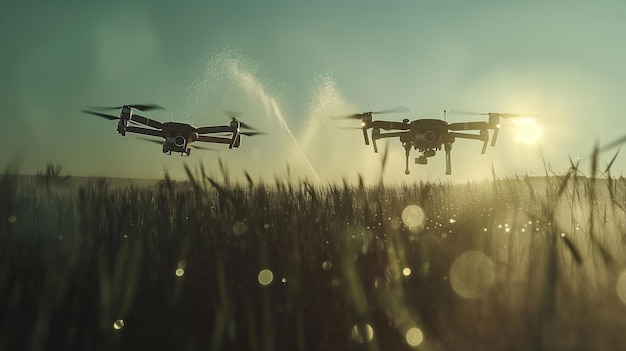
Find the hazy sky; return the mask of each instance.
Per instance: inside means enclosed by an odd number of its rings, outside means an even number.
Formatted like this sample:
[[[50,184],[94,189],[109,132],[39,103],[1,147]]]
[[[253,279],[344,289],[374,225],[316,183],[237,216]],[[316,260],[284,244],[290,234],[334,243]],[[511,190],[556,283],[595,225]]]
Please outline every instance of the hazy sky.
[[[222,159],[233,177],[241,177],[244,171],[267,180],[286,175],[288,166],[293,177],[324,181],[355,180],[360,173],[373,182],[380,176],[380,155],[364,145],[360,131],[339,128],[359,125],[359,121],[332,121],[328,116],[405,106],[411,112],[378,116],[382,119],[443,118],[443,109],[539,114],[543,132],[538,144],[528,145],[518,140],[514,124],[504,120],[497,146],[480,155],[480,142],[459,139],[452,145],[453,176],[445,176],[443,151],[426,166],[410,164],[412,175],[404,176],[404,151],[398,140],[389,140],[390,161],[384,175],[389,182],[429,179],[482,179],[490,177],[492,163],[499,177],[545,172],[540,151],[555,172],[566,172],[570,157],[587,157],[596,141],[602,145],[626,135],[624,87],[626,80],[626,25],[623,20],[626,4],[622,1],[311,1],[214,1],[210,2],[172,1],[6,1],[0,3],[0,96],[3,112],[0,136],[3,141],[2,166],[14,158],[21,160],[21,172],[33,173],[44,168],[47,162],[62,164],[69,175],[160,178],[165,171],[182,178],[184,163],[196,170],[201,162],[209,174],[217,174],[218,157]],[[241,112],[240,119],[268,134],[245,139],[236,151],[217,144],[218,152],[194,150],[190,157],[163,155],[158,145],[116,134],[116,122],[80,113],[86,106],[148,103],[159,103],[169,111],[144,114],[164,122],[172,118],[199,126],[229,123],[223,109]],[[626,155],[618,156],[613,172],[626,172]],[[474,116],[448,115],[448,122],[482,120]],[[607,163],[617,149],[602,154],[601,166]]]

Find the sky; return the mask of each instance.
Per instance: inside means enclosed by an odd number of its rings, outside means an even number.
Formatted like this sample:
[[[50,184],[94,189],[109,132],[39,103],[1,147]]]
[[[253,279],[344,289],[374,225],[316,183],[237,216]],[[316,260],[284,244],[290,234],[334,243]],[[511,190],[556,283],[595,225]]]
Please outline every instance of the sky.
[[[583,173],[590,168],[589,157],[595,144],[605,145],[626,135],[624,87],[626,80],[626,24],[622,23],[626,5],[623,1],[354,1],[314,1],[272,0],[261,2],[231,1],[110,1],[106,2],[10,0],[0,3],[0,100],[3,109],[0,166],[18,160],[20,173],[33,174],[44,169],[47,163],[62,165],[65,174],[81,176],[161,179],[166,173],[175,178],[185,178],[184,165],[218,178],[220,159],[233,179],[242,179],[245,171],[258,180],[293,179],[324,183],[357,180],[360,174],[368,182],[409,182],[427,180],[461,181],[491,179],[493,169],[498,177],[566,172],[571,160],[580,160]],[[343,129],[360,126],[358,121],[336,121],[329,117],[401,107],[407,107],[408,113],[376,115],[377,120],[444,118],[444,110],[533,114],[541,128],[541,137],[535,141],[521,140],[515,122],[503,119],[498,144],[481,156],[481,142],[457,139],[452,148],[452,175],[445,175],[444,152],[440,152],[425,165],[410,163],[411,175],[404,175],[404,149],[396,138],[380,143],[379,148],[389,147],[389,163],[382,169],[381,156],[364,144],[361,131]],[[267,134],[243,138],[240,148],[230,150],[224,145],[212,145],[217,151],[194,150],[189,157],[163,154],[159,145],[116,133],[116,123],[80,112],[88,106],[112,106],[155,102],[167,110],[141,113],[164,122],[172,120],[200,126],[228,124],[227,111],[237,111],[240,120]],[[483,117],[449,113],[445,117],[448,122],[483,121]],[[611,171],[618,176],[626,171],[626,155],[618,155]],[[600,154],[600,167],[605,167],[618,150],[617,146]]]

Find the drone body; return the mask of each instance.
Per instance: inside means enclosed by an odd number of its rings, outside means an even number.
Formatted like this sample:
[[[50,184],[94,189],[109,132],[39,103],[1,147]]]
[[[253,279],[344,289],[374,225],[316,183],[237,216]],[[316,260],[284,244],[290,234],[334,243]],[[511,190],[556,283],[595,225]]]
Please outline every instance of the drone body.
[[[152,109],[161,109],[159,105],[126,105],[117,107],[91,108],[96,110],[109,109],[121,109],[120,116],[114,116],[91,110],[84,110],[83,112],[112,120],[118,120],[117,133],[124,136],[128,133],[132,133],[162,138],[162,141],[147,139],[150,141],[161,144],[163,153],[170,155],[174,151],[189,157],[192,147],[203,149],[192,142],[202,142],[226,144],[231,148],[239,148],[241,141],[241,135],[253,136],[260,133],[240,131],[242,128],[253,129],[233,116],[229,125],[223,125],[203,127],[195,127],[189,124],[178,122],[167,122],[163,123],[135,113],[133,109],[144,111]],[[223,136],[224,132],[230,134],[230,137]],[[219,133],[221,135],[206,135]]]
[[[356,114],[343,117],[349,119],[361,119],[361,123],[365,144],[369,146],[368,130],[371,129],[371,138],[374,151],[379,152],[375,141],[386,138],[398,138],[405,150],[405,174],[410,174],[409,165],[409,159],[411,148],[421,153],[415,160],[416,164],[426,165],[429,157],[435,156],[437,151],[444,150],[446,157],[446,175],[451,175],[451,155],[452,145],[457,138],[478,140],[483,142],[481,154],[485,153],[489,138],[489,130],[493,130],[492,146],[495,146],[500,126],[500,118],[521,117],[520,115],[493,113],[479,114],[489,116],[488,122],[447,123],[446,121],[437,119],[419,119],[411,121],[405,118],[402,122],[378,120],[373,120],[372,114],[395,112],[400,112],[395,109],[391,110]],[[477,131],[478,134],[466,133],[466,131]]]

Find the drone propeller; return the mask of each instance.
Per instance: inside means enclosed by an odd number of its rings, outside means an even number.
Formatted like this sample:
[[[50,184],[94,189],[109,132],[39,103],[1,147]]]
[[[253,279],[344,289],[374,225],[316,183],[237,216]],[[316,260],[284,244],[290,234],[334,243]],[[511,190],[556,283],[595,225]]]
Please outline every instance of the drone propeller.
[[[531,117],[531,115],[527,115],[508,113],[498,113],[490,112],[486,113],[469,111],[463,110],[453,110],[449,111],[450,114],[463,115],[482,115],[491,117],[506,118],[514,118],[527,117]]]
[[[235,118],[232,119],[238,122],[239,122],[240,126],[246,129],[255,130],[257,129],[253,127],[252,127],[249,125],[243,122],[242,122]]]
[[[242,114],[239,112],[228,110],[223,110],[223,114],[224,113],[233,120],[238,122],[240,126],[246,129],[256,130],[256,128],[252,127],[249,125],[239,120],[238,117]]]
[[[105,111],[108,110],[116,110],[121,109],[127,106],[141,111],[145,111],[157,109],[165,109],[161,106],[156,104],[138,104],[134,105],[126,105],[110,107],[88,107],[95,110]]]
[[[399,113],[404,112],[408,112],[409,110],[405,107],[395,107],[397,108],[393,108],[377,111],[372,111],[354,114],[342,116],[334,116],[330,118],[332,119],[362,119],[363,117],[370,116],[376,114]]]
[[[245,136],[249,136],[262,135],[267,133],[259,132],[241,132],[238,134],[247,135]]]
[[[120,119],[120,117],[102,113],[94,111],[86,110],[82,110],[81,112],[97,116],[102,117],[107,119],[112,120]]]
[[[460,115],[488,115],[488,113],[475,112],[471,111],[463,110],[452,110],[448,111],[449,114]]]

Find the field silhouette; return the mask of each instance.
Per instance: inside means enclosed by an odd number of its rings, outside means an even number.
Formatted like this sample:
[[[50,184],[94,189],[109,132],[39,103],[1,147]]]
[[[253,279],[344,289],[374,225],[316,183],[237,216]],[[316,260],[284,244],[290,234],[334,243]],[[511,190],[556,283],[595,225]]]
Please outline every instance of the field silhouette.
[[[623,178],[584,178],[573,168],[564,176],[506,178],[462,184],[423,182],[397,186],[336,184],[321,185],[277,179],[272,183],[231,183],[226,175],[219,180],[188,169],[188,181],[163,180],[152,184],[113,184],[107,179],[52,181],[35,177],[6,175],[1,177],[0,272],[0,350],[80,349],[275,350],[580,350],[625,348],[626,269],[624,257],[626,182]]]

